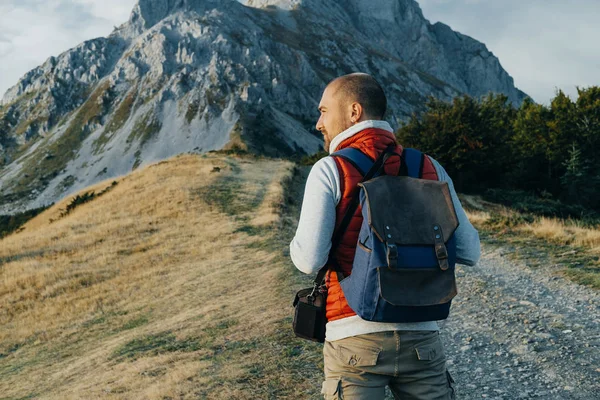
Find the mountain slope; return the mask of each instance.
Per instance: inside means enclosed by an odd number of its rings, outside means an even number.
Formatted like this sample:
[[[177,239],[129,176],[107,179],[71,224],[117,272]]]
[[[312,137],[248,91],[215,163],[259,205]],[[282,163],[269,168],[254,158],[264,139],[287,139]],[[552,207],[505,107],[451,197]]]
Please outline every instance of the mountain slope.
[[[293,164],[284,161],[212,156],[182,156],[144,168],[118,180],[116,185],[109,180],[87,190],[112,189],[61,218],[60,213],[71,201],[71,196],[28,223],[23,231],[0,241],[0,392],[3,398],[29,398],[51,399],[84,398],[160,399],[169,398],[298,398],[315,397],[320,373],[317,347],[293,338],[291,331],[291,300],[299,279],[284,253],[293,233],[294,222],[281,213],[285,196],[295,196],[288,186],[293,176]],[[302,368],[307,371],[299,378],[295,372]]]
[[[289,156],[316,152],[322,145],[321,137],[314,130],[320,93],[328,81],[342,74],[361,70],[375,75],[384,85],[390,103],[387,118],[394,126],[421,107],[429,95],[447,100],[463,92],[477,97],[489,91],[505,93],[512,102],[519,103],[525,95],[516,89],[510,77],[484,45],[441,24],[430,25],[414,0],[351,0],[249,0],[245,2],[205,0],[139,0],[128,21],[106,38],[92,39],[50,60],[28,73],[4,95],[0,107],[0,212],[4,214],[45,205],[104,179],[128,173],[139,166],[186,152],[204,152],[217,149],[237,148],[272,156]]]

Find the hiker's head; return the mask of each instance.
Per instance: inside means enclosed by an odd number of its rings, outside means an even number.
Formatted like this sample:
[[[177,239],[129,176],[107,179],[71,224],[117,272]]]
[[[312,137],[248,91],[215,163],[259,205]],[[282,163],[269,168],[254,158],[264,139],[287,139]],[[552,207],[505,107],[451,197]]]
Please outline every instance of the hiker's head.
[[[387,105],[387,101],[382,88],[372,76],[362,73],[355,73],[339,77],[328,84],[324,91],[319,105],[320,117],[315,127],[323,134],[325,142],[325,150],[329,152],[329,145],[336,136],[356,123],[367,120],[383,120]]]

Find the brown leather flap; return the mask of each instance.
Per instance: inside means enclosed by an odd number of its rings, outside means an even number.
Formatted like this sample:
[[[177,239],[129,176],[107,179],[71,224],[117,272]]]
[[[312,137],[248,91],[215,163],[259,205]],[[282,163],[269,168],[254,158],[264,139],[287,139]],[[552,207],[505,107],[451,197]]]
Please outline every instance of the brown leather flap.
[[[405,245],[433,245],[435,241],[435,235],[433,230],[437,225],[443,233],[445,242],[449,239],[459,225],[447,182],[419,179],[403,176],[390,176],[386,175],[375,178],[363,183],[359,183],[366,193],[366,206],[368,210],[369,224],[381,241]],[[377,208],[370,207],[377,203]]]
[[[408,268],[393,270],[386,267],[378,267],[379,282],[382,298],[393,305],[400,306],[426,306],[443,304],[448,302],[457,295],[457,290],[455,276],[453,270],[449,270],[443,271],[437,268]]]

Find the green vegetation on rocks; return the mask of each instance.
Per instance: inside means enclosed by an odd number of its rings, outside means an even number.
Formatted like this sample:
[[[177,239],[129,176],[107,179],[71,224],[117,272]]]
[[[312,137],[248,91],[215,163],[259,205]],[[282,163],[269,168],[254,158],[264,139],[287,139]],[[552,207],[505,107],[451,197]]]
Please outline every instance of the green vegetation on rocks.
[[[161,122],[154,117],[152,112],[149,112],[137,121],[133,129],[129,135],[127,139],[127,143],[130,144],[135,141],[139,139],[140,148],[144,146],[144,144],[150,140],[153,136],[159,132],[162,126]]]
[[[136,92],[132,89],[119,104],[112,117],[101,134],[93,143],[93,150],[94,154],[99,154],[104,148],[104,147],[109,140],[113,133],[121,129],[126,122],[130,118],[136,98]]]
[[[199,110],[200,101],[196,99],[189,102],[188,108],[186,112],[186,120],[189,125],[197,115]]]
[[[13,191],[18,192],[29,190],[35,187],[39,189],[46,187],[50,180],[58,175],[72,158],[72,154],[78,150],[91,131],[90,124],[100,124],[103,116],[110,105],[111,95],[107,81],[94,91],[72,119],[64,133],[56,140],[46,146],[42,146],[27,158],[23,167],[23,171]]]
[[[135,90],[131,90],[121,102],[118,106],[113,115],[112,118],[105,128],[105,133],[112,133],[117,131],[123,126],[130,116],[132,111],[136,96]]]

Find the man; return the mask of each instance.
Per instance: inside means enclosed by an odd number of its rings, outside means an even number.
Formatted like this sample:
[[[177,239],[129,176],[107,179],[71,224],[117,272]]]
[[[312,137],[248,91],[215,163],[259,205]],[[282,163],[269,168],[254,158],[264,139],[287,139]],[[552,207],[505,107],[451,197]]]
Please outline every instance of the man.
[[[384,399],[385,386],[389,386],[396,399],[440,400],[454,398],[453,381],[445,366],[446,361],[436,321],[409,323],[382,323],[363,320],[348,306],[336,274],[329,271],[326,276],[327,296],[326,312],[327,316],[326,337],[323,350],[325,379],[321,389],[326,399]],[[390,144],[396,144],[396,152],[400,154],[403,148],[395,142],[395,136],[389,124],[383,120],[387,105],[384,92],[374,78],[366,74],[349,74],[336,79],[326,87],[319,105],[320,117],[315,127],[324,135],[326,152],[332,153],[346,147],[355,147],[375,160]],[[343,158],[327,156],[318,161],[312,168],[308,178],[297,232],[290,245],[290,255],[297,268],[307,274],[315,273],[328,262],[334,229],[339,225],[349,204],[352,192],[362,177],[355,167]],[[455,233],[457,244],[457,262],[474,266],[480,258],[480,245],[478,233],[469,222],[446,172],[433,158],[426,156],[423,167],[423,178],[447,181],[460,224]],[[358,209],[333,255],[345,276],[350,275],[362,216]],[[386,174],[397,175],[400,167],[398,157],[390,157],[383,166]]]

